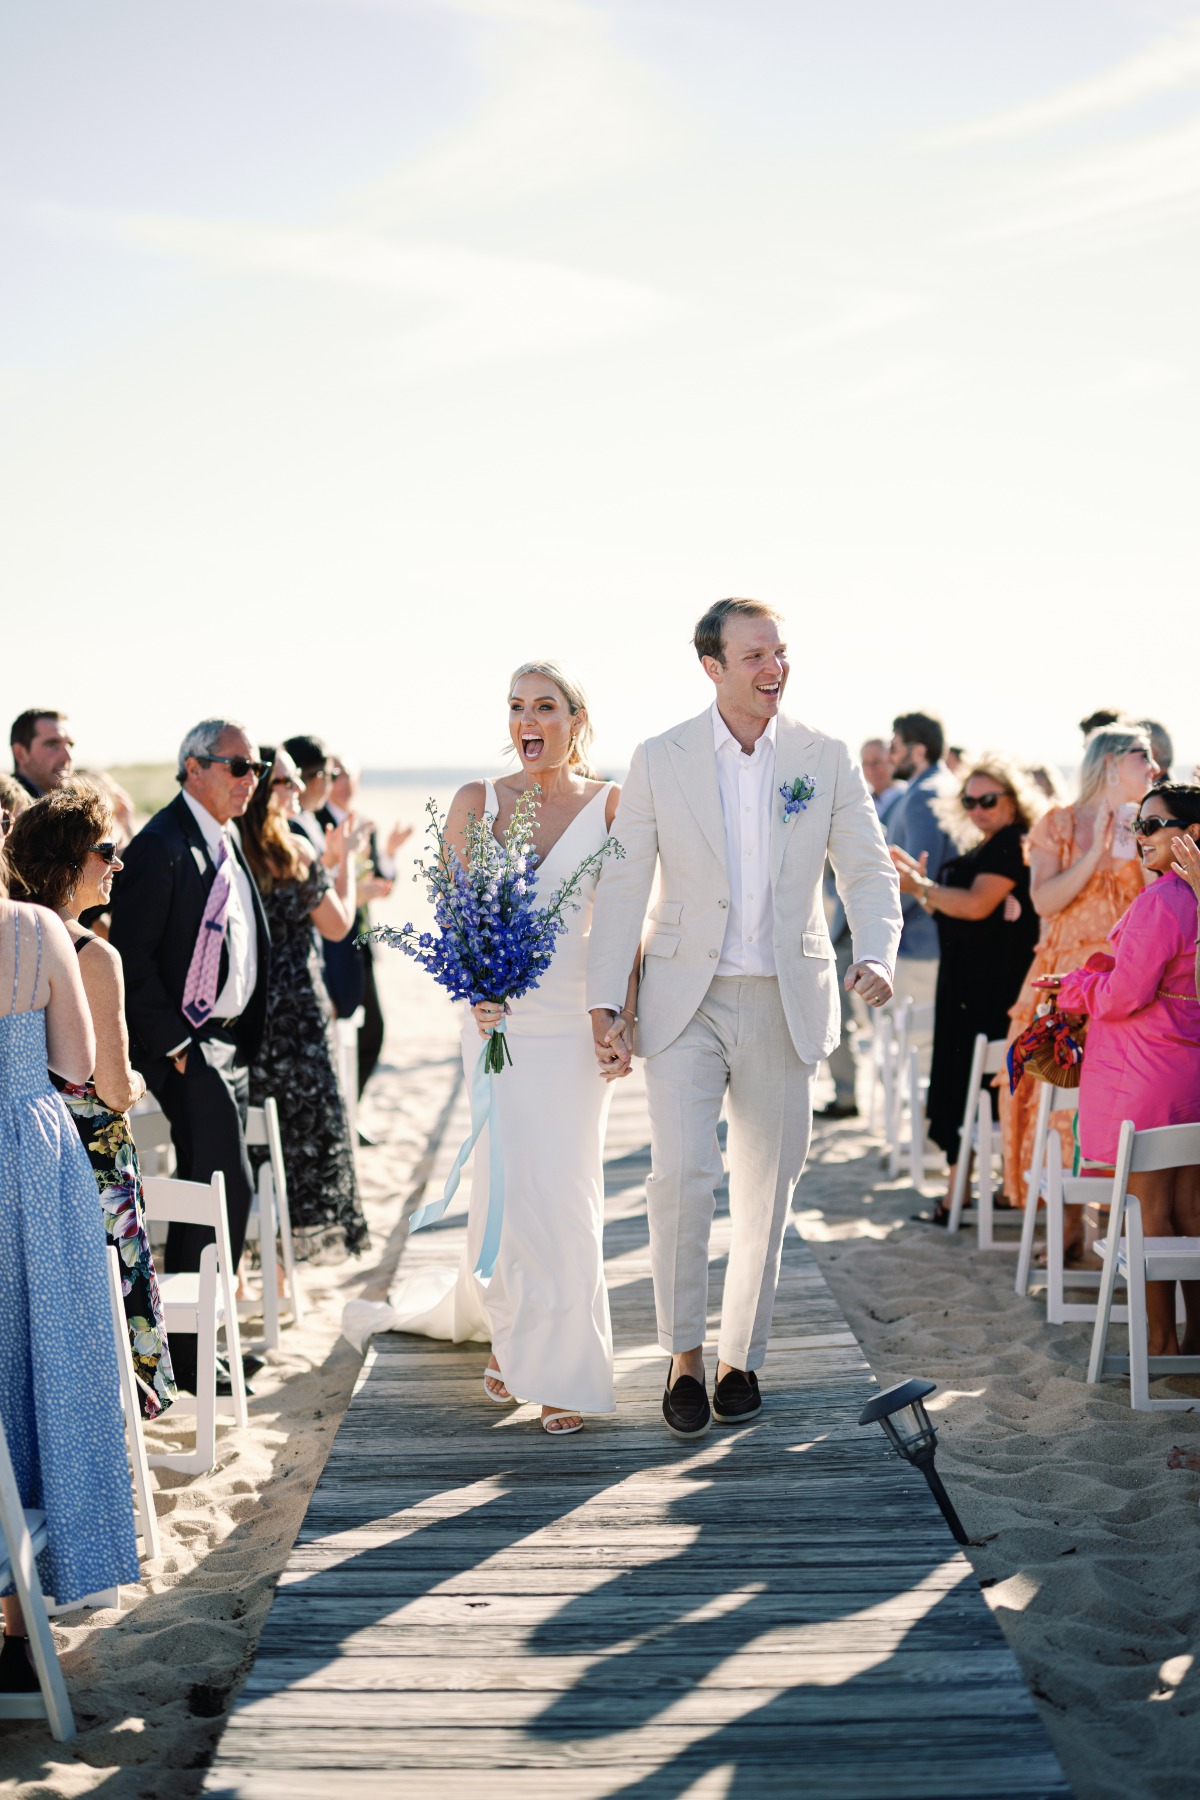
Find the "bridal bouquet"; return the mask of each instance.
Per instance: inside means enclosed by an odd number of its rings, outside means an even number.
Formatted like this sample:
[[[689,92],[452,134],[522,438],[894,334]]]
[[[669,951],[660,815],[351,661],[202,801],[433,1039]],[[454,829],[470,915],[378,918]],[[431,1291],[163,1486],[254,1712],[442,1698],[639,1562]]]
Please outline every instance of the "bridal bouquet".
[[[506,1003],[536,988],[553,958],[556,938],[567,928],[566,912],[579,906],[575,897],[584,878],[610,854],[623,855],[623,847],[611,835],[541,904],[537,904],[532,876],[538,859],[532,848],[532,831],[540,790],[535,786],[522,794],[501,842],[496,839],[486,818],[469,820],[465,867],[446,839],[434,799],[427,802],[428,830],[436,848],[432,860],[417,862],[418,877],[424,877],[438,930],[417,932],[413,925],[375,927],[357,942],[376,941],[396,947],[419,963],[456,1001]],[[484,1050],[484,1070],[497,1075],[512,1058],[501,1026],[488,1037]]]

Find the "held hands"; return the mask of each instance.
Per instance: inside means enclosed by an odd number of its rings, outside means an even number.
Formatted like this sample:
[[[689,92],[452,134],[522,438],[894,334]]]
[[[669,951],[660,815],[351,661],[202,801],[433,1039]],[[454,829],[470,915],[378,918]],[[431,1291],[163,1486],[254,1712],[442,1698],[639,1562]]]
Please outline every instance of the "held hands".
[[[608,1081],[622,1078],[629,1074],[632,1064],[632,1022],[623,1014],[615,1014],[607,1009],[599,1008],[591,1011],[594,1046],[601,1078]]]
[[[890,983],[877,966],[862,961],[850,964],[845,977],[844,985],[846,992],[857,992],[864,1002],[873,1007],[880,1007],[891,999],[893,990]]]

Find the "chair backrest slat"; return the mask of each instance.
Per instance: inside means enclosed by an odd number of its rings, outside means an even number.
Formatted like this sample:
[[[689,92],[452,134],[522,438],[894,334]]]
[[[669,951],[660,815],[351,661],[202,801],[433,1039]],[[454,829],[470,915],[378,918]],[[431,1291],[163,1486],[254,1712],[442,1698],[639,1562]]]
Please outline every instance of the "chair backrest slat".
[[[224,1210],[224,1177],[218,1172],[210,1183],[202,1183],[161,1176],[146,1176],[143,1180],[146,1217],[148,1221],[204,1225],[215,1228]]]
[[[1130,1166],[1130,1173],[1149,1172],[1200,1164],[1200,1122],[1148,1129],[1136,1132]]]

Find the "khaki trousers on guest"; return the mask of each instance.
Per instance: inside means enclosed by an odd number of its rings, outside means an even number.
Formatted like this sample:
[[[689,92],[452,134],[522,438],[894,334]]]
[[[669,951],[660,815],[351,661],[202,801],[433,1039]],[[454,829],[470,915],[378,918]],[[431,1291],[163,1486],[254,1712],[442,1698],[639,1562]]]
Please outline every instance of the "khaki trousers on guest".
[[[660,1345],[674,1354],[703,1345],[707,1336],[709,1244],[716,1190],[724,1174],[716,1127],[727,1094],[732,1240],[725,1281],[718,1358],[736,1369],[756,1369],[764,1364],[790,1199],[804,1165],[810,1140],[815,1066],[802,1062],[793,1046],[775,978],[715,978],[696,1014],[677,1040],[645,1063],[652,1141],[652,1174],[646,1182],[651,1253]]]

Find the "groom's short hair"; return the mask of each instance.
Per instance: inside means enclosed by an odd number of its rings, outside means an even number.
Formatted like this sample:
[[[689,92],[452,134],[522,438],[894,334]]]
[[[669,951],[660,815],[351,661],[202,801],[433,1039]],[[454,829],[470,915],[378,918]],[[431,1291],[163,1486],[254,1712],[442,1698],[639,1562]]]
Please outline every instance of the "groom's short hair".
[[[778,620],[781,616],[777,610],[763,602],[746,598],[726,598],[711,605],[697,623],[693,637],[693,643],[700,661],[709,656],[724,664],[724,630],[727,619],[734,615]]]

